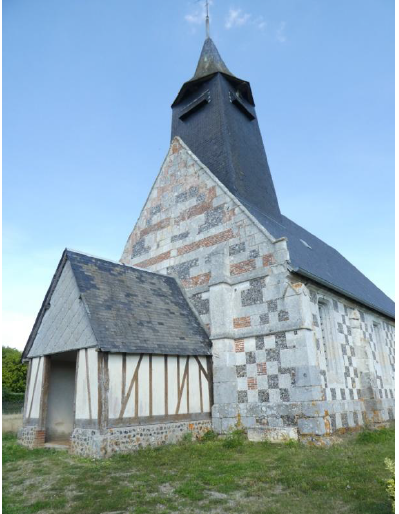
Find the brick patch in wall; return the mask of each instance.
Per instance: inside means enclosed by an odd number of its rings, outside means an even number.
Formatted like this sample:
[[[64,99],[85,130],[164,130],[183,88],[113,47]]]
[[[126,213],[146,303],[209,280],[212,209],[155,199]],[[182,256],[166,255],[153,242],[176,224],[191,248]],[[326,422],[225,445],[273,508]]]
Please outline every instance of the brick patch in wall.
[[[254,377],[248,377],[247,381],[248,385],[248,390],[256,390],[257,388],[257,379]]]
[[[147,227],[146,227],[140,231],[140,239],[149,234],[150,233],[161,230],[168,227],[170,224],[170,218],[168,217],[163,219],[157,223],[154,224]]]
[[[267,369],[266,362],[261,362],[263,363],[257,363],[257,374],[260,375],[266,375],[267,373]]]
[[[45,442],[45,434],[46,436],[45,430],[37,430],[35,436],[34,443],[34,447],[37,448],[43,447]]]
[[[134,266],[144,268],[151,266],[170,258],[171,256],[171,251],[168,251],[163,253],[146,260],[139,263],[134,264]]]
[[[255,269],[256,267],[256,262],[253,258],[248,260],[239,262],[240,263],[230,265],[230,275],[237,275],[251,271]]]
[[[235,347],[235,351],[236,353],[240,352],[244,352],[244,339],[238,339],[234,341]]]
[[[271,254],[266,254],[262,256],[263,266],[265,267],[269,266],[275,263],[273,254],[269,253]]]
[[[187,288],[190,288],[202,285],[205,285],[209,283],[211,277],[211,273],[209,272],[207,273],[199,274],[199,275],[183,280],[182,281],[183,286]]]
[[[250,316],[245,316],[247,317],[235,318],[233,320],[233,324],[234,328],[238,329],[243,328],[250,327],[251,325],[251,320]]]
[[[227,230],[219,233],[205,238],[187,245],[180,247],[177,251],[178,255],[183,255],[197,250],[203,247],[209,247],[228,240],[234,238],[234,235],[232,229]]]

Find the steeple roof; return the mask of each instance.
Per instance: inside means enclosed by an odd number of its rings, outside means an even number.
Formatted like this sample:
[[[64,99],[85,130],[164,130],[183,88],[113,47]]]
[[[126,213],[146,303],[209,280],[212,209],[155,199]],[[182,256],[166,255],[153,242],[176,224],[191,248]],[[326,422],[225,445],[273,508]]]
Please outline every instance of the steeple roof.
[[[199,79],[210,75],[219,72],[224,73],[233,77],[234,76],[229,70],[220,55],[213,41],[210,37],[207,37],[204,43],[195,73],[191,81]]]
[[[218,50],[215,44],[211,38],[207,36],[203,45],[195,73],[191,79],[184,83],[172,105],[172,108],[182,101],[186,94],[196,88],[198,84],[218,73],[223,74],[241,93],[248,102],[254,106],[254,102],[251,89],[249,82],[241,79],[231,73],[220,55]]]

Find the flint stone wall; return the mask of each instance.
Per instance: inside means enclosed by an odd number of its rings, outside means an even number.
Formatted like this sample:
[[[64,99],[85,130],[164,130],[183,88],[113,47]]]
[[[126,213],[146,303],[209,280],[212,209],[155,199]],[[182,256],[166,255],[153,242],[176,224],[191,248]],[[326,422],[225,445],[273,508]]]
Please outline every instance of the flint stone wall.
[[[172,423],[155,424],[142,426],[135,426],[107,429],[102,432],[98,430],[75,428],[71,438],[71,453],[85,457],[97,458],[108,457],[116,453],[127,453],[148,446],[160,446],[166,444],[179,442],[186,433],[191,433],[193,437],[201,436],[211,429],[211,420],[202,420],[200,421],[188,421]]]
[[[265,232],[240,204],[196,158],[179,139],[175,139],[136,225],[127,243],[121,260],[125,263],[176,276],[180,279],[195,309],[209,329],[213,346],[214,401],[212,416],[214,430],[224,433],[240,421],[245,428],[265,427],[278,439],[278,434],[327,434],[368,424],[388,421],[394,417],[394,328],[392,321],[358,304],[315,284],[309,283],[288,271],[289,256],[285,240],[275,240]],[[328,303],[331,329],[328,353],[323,344],[318,304],[320,300]],[[373,323],[380,326],[380,345],[376,343]],[[360,313],[358,321],[353,318],[355,311]]]

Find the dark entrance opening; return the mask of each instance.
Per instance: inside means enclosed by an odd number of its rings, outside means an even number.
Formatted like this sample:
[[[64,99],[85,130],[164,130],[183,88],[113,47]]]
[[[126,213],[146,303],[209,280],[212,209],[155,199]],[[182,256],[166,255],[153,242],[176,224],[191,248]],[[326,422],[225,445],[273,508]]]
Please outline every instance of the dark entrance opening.
[[[56,442],[60,444],[69,444],[71,435],[74,427],[74,407],[77,351],[72,351],[53,355],[50,358],[50,368],[46,423],[46,442]]]

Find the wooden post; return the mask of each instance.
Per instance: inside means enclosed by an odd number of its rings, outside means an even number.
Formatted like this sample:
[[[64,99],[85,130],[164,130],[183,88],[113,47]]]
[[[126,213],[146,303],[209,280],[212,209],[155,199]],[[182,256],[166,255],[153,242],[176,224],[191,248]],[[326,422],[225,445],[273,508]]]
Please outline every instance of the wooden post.
[[[31,376],[32,368],[32,359],[30,359],[28,364],[27,377],[25,391],[24,403],[23,424],[25,425],[26,419],[27,421],[28,407],[29,392]]]
[[[207,371],[208,379],[209,395],[209,399],[210,411],[212,410],[213,400],[213,378],[212,361],[212,357],[207,356],[209,357],[206,357],[207,361]]]
[[[42,381],[40,395],[39,423],[39,430],[46,431],[47,409],[48,397],[50,376],[51,362],[50,357],[44,355],[43,360],[43,364]]]
[[[97,353],[98,363],[98,426],[100,431],[104,431],[108,426],[108,397],[109,385],[108,362],[108,353],[100,352]]]

